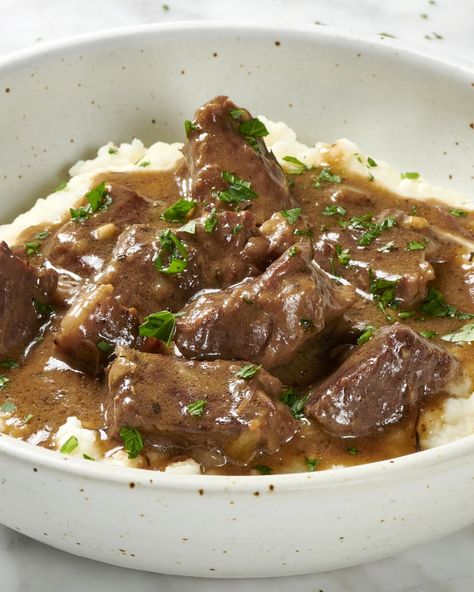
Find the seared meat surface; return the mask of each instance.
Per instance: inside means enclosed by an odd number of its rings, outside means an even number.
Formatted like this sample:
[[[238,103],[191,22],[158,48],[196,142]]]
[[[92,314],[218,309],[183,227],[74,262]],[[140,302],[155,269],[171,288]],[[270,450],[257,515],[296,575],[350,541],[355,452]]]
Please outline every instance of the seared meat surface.
[[[381,428],[399,421],[405,412],[418,409],[420,401],[442,389],[455,375],[459,368],[457,360],[444,349],[421,336],[407,326],[397,323],[378,330],[369,342],[356,348],[338,369],[321,384],[312,389],[305,409],[308,416],[320,422],[329,433],[342,437],[355,437],[366,436]]]
[[[141,353],[131,349],[122,349],[109,372],[109,400],[107,410],[107,417],[110,434],[117,436],[122,426],[139,428],[141,433],[156,445],[165,448],[170,447],[183,451],[189,451],[197,447],[216,448],[238,464],[248,464],[258,452],[274,453],[293,436],[297,429],[297,424],[290,414],[287,407],[278,401],[282,388],[280,381],[263,370],[248,378],[241,378],[243,364],[224,361],[204,362],[191,361],[169,356]]]
[[[349,307],[354,298],[353,291],[348,287],[337,287],[325,273],[311,264],[311,251],[306,243],[290,248],[259,277],[241,283],[222,291],[214,291],[197,296],[186,305],[177,320],[176,345],[185,357],[200,359],[238,359],[261,363],[268,370],[289,363],[308,342],[312,341]]]
[[[291,199],[287,180],[275,158],[266,148],[263,139],[265,131],[263,124],[254,119],[247,110],[238,107],[227,97],[219,96],[205,104],[197,112],[188,133],[188,138],[183,149],[186,161],[183,173],[186,177],[189,196],[198,201],[209,211],[213,206],[219,209],[234,209],[249,208],[259,226],[276,211],[291,207]],[[239,180],[250,184],[249,188],[251,192],[243,190]],[[234,182],[226,173],[237,176]]]
[[[39,336],[39,329],[49,317],[52,311],[50,305],[57,282],[57,274],[50,270],[39,271],[29,265],[13,254],[5,242],[0,242],[0,360],[11,358],[15,359],[22,354],[24,349],[34,338]]]
[[[134,346],[137,342],[139,323],[135,310],[123,307],[115,298],[113,286],[89,284],[85,286],[62,320],[59,331],[55,337],[55,343],[58,348],[68,359],[71,365],[93,375],[99,374],[107,363],[114,351],[116,346]]]

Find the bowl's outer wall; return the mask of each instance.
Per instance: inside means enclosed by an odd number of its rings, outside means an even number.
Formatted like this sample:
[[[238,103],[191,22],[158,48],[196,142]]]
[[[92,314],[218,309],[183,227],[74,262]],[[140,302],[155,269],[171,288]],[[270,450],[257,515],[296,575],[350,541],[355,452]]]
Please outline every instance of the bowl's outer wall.
[[[253,111],[290,124],[305,142],[346,136],[359,143],[364,152],[389,161],[402,170],[417,170],[434,181],[472,194],[474,97],[474,75],[411,54],[314,31],[279,31],[203,26],[150,27],[124,34],[105,35],[0,64],[0,126],[3,144],[0,172],[1,223],[30,206],[35,198],[46,194],[66,175],[67,167],[77,159],[93,156],[96,147],[111,139],[117,143],[138,136],[146,142],[183,140],[182,124],[202,102],[217,94],[227,94]],[[474,520],[474,473],[472,452],[435,465],[419,462],[394,473],[388,464],[374,470],[372,479],[342,480],[339,472],[321,482],[315,474],[295,485],[291,478],[266,478],[246,489],[223,480],[223,486],[206,489],[206,478],[195,478],[195,487],[164,486],[163,476],[152,482],[137,478],[135,487],[120,479],[83,476],[80,470],[66,473],[39,454],[35,466],[0,437],[0,521],[46,543],[88,557],[135,568],[190,575],[238,577],[288,575],[344,566],[378,558],[446,533]]]

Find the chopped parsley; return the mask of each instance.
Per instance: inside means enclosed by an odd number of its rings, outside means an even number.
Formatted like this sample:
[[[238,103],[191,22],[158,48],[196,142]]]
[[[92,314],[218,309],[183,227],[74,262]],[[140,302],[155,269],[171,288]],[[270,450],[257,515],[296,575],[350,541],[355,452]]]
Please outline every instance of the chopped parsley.
[[[159,312],[153,313],[145,317],[144,321],[139,328],[139,335],[143,337],[151,337],[160,340],[168,346],[169,346],[173,339],[176,328],[176,322],[177,314],[172,313],[169,311],[161,311]]]
[[[262,366],[261,364],[257,365],[249,363],[242,366],[236,374],[236,376],[243,379],[248,380],[252,378],[261,370]]]
[[[301,214],[302,209],[300,208],[292,208],[294,209],[284,210],[280,211],[280,214],[286,219],[288,223],[292,225],[296,223]]]
[[[7,360],[0,361],[0,367],[4,368],[13,369],[18,368],[19,366],[19,364],[15,361],[11,359],[5,359]]]
[[[462,320],[474,318],[474,314],[461,312],[457,310],[457,308],[447,303],[441,293],[431,286],[426,297],[420,308],[420,312],[427,316],[434,317],[445,317],[461,319]]]
[[[437,331],[429,330],[422,330],[424,331],[420,331],[420,335],[428,339],[432,339],[437,336],[438,336],[438,332]]]
[[[114,155],[118,153],[118,148],[114,147],[116,146],[111,146],[110,148],[109,146],[108,152],[110,155]]]
[[[314,326],[314,324],[312,320],[310,319],[303,319],[303,318],[298,321],[305,332],[313,328]]]
[[[186,137],[190,137],[189,136],[192,131],[196,131],[198,130],[198,126],[190,120],[185,120],[184,122],[184,126]]]
[[[156,269],[162,273],[171,274],[180,273],[186,269],[188,262],[188,252],[187,248],[176,236],[169,228],[160,233],[160,249],[158,254],[153,263]],[[167,258],[167,262],[166,264],[163,258],[166,254]]]
[[[375,327],[371,325],[367,325],[364,330],[364,331],[359,337],[357,340],[357,345],[362,345],[369,341],[372,337],[376,328]]]
[[[151,162],[149,161],[143,161],[137,166],[144,168],[145,168],[151,165]]]
[[[257,193],[252,190],[250,181],[244,180],[233,174],[224,170],[221,174],[222,179],[229,184],[228,188],[218,193],[218,199],[223,202],[233,204],[252,200],[257,197]]]
[[[110,354],[115,348],[114,345],[104,340],[102,340],[97,343],[97,348],[102,352],[106,354]]]
[[[122,426],[119,431],[119,434],[124,444],[125,449],[128,454],[128,459],[133,459],[137,457],[142,451],[144,447],[144,443],[142,437],[140,433],[137,428],[126,426]]]
[[[83,453],[83,459],[91,461],[95,461],[96,460],[85,453]]]
[[[30,413],[26,415],[21,422],[21,425],[26,425],[34,416],[34,415]]]
[[[290,387],[285,389],[280,397],[280,401],[289,407],[291,414],[297,419],[304,417],[304,407],[310,395],[299,396],[294,388]]]
[[[305,170],[310,170],[311,167],[309,167],[305,164],[295,157],[291,156],[285,156],[282,160],[289,163],[292,165],[290,171],[289,169],[289,174],[298,175],[302,174]]]
[[[454,343],[469,342],[474,341],[474,323],[468,323],[461,328],[454,332],[441,337],[442,340]]]
[[[180,199],[171,206],[164,211],[160,218],[161,219],[170,222],[183,222],[188,214],[193,210],[194,210],[197,204],[197,201],[193,200]]]
[[[239,127],[239,132],[247,142],[252,148],[257,149],[258,147],[256,138],[261,138],[267,136],[269,133],[265,125],[257,118],[253,118],[249,120],[241,123]]]
[[[318,176],[314,178],[312,183],[313,187],[318,188],[316,189],[321,189],[324,183],[340,184],[342,182],[342,178],[339,175],[332,173],[331,169],[327,168],[323,168],[320,172]]]
[[[396,218],[394,217],[388,217],[379,223],[373,223],[372,219],[362,222],[358,216],[357,221],[357,226],[352,226],[352,218],[351,221],[351,225],[353,228],[358,227],[367,228],[366,232],[362,235],[358,241],[359,246],[368,246],[377,238],[381,235],[384,230],[394,227],[397,223]]]
[[[356,455],[360,452],[358,448],[354,446],[355,447],[347,447],[347,451],[352,455]]]
[[[67,181],[63,181],[52,191],[54,192],[58,192],[64,190],[67,186]]]
[[[314,234],[313,233],[310,229],[305,230],[301,229],[295,229],[293,233],[295,237],[296,236],[303,236],[310,237]]]
[[[212,232],[217,228],[218,224],[218,220],[216,215],[217,211],[216,208],[212,208],[212,209],[209,214],[206,218],[204,222],[204,229],[207,233],[211,233]]]
[[[426,244],[423,242],[415,240],[410,240],[407,244],[406,250],[410,251],[417,250],[423,250],[426,248]]]
[[[370,168],[376,167],[378,166],[375,160],[369,156],[368,158],[367,156],[367,163],[368,167],[372,167]]]
[[[234,236],[238,234],[242,229],[243,228],[242,224],[239,223],[235,225],[231,232],[232,235]]]
[[[288,251],[288,255],[289,257],[293,257],[297,255],[298,253],[299,252],[297,247],[296,246],[292,246]]]
[[[10,414],[16,411],[17,407],[16,404],[11,401],[7,401],[0,405],[0,412],[2,413],[6,413]]]
[[[48,230],[44,230],[36,233],[35,232],[34,238],[38,240],[42,240],[46,239],[49,235],[50,234]]]
[[[407,319],[412,318],[415,314],[415,312],[413,311],[403,311],[398,313],[399,318],[403,319]]]
[[[238,120],[241,118],[244,112],[244,110],[242,109],[233,109],[228,112],[233,119]]]
[[[370,268],[369,270],[369,288],[370,292],[373,296],[374,301],[378,303],[379,307],[384,311],[385,307],[396,307],[395,293],[398,282],[398,280],[389,280],[385,278],[377,278]]]
[[[88,206],[75,209],[70,208],[71,219],[81,222],[88,218],[90,214],[99,211],[103,211],[111,204],[111,199],[108,194],[108,190],[104,181],[86,194],[86,198],[89,203]]]
[[[35,308],[37,315],[42,318],[48,318],[56,311],[53,307],[48,304],[43,303],[38,300],[34,299],[33,300],[33,304]]]
[[[321,462],[321,458],[311,458],[305,457],[305,464],[309,472],[313,472],[317,470],[318,466]]]
[[[79,445],[79,443],[77,437],[73,435],[61,446],[60,451],[61,454],[69,454],[73,452]]]
[[[466,217],[468,214],[468,212],[460,209],[450,209],[449,212],[452,215],[456,217]]]
[[[349,249],[342,249],[342,245],[336,244],[335,249],[336,255],[340,264],[344,266],[348,265],[351,258],[349,253]]]
[[[35,241],[25,242],[26,255],[29,256],[35,256],[39,254],[40,247],[41,247],[40,243]]]
[[[201,417],[202,416],[207,403],[204,399],[199,399],[201,400],[197,400],[192,403],[188,404],[186,408],[189,415]]]
[[[417,172],[402,172],[400,175],[401,179],[404,180],[402,179],[416,180],[420,178],[420,174]]]
[[[266,465],[256,465],[255,468],[261,475],[268,475],[272,474],[273,470],[272,468]]]
[[[343,216],[346,214],[346,210],[344,207],[337,205],[328,205],[330,206],[326,206],[322,213],[325,216],[334,216],[336,215]]]

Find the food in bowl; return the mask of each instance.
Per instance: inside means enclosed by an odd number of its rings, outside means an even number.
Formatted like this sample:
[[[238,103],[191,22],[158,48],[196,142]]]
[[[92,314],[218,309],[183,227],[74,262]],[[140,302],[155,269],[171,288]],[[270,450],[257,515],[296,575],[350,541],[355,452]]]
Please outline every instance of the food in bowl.
[[[307,148],[286,125],[254,117],[226,97],[217,97],[199,109],[193,121],[185,121],[186,144],[157,144],[146,150],[138,140],[118,147],[110,143],[100,149],[96,159],[75,164],[69,181],[10,225],[1,227],[0,287],[0,429],[7,434],[80,458],[168,471],[239,475],[310,471],[369,462],[409,454],[473,432],[471,347],[474,334],[473,216],[464,198],[433,188],[415,172],[396,173],[386,164],[365,156],[349,140]]]

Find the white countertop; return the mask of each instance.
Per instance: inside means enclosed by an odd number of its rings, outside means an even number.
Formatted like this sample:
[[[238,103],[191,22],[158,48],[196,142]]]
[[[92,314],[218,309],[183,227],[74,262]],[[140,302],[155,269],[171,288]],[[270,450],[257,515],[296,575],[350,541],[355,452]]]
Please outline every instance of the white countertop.
[[[0,55],[42,42],[101,29],[146,23],[204,19],[236,19],[257,22],[280,22],[288,26],[299,24],[330,25],[368,36],[377,36],[381,33],[394,35],[399,43],[426,52],[474,62],[474,0],[184,0],[21,0],[0,0],[0,19],[3,25],[0,40]],[[0,526],[0,592],[96,592],[149,592],[159,590],[165,592],[343,592],[410,592],[465,592],[474,589],[474,525],[439,541],[379,562],[329,573],[289,578],[258,580],[202,580],[141,573],[96,563],[57,551]]]

